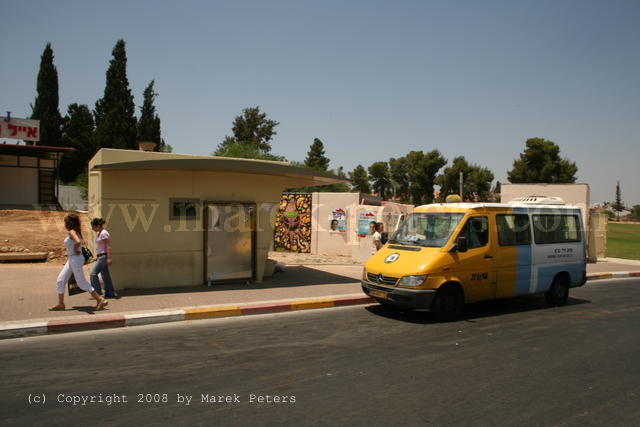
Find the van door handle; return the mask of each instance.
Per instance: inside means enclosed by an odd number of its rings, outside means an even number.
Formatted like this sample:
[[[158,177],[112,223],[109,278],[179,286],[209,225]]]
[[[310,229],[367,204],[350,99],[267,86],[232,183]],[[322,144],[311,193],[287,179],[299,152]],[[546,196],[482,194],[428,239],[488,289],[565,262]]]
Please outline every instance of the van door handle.
[[[493,256],[492,255],[488,255],[488,254],[484,256],[484,259],[493,259]]]

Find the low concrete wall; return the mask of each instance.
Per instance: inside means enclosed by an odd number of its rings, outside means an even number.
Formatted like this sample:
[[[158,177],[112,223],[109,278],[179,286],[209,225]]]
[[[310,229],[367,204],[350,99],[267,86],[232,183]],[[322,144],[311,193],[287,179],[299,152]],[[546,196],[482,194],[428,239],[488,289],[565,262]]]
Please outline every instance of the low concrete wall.
[[[359,235],[358,228],[359,217],[361,212],[367,212],[373,214],[370,220],[384,223],[384,229],[390,237],[398,226],[401,217],[413,211],[413,206],[400,204],[392,202],[383,202],[382,206],[359,205],[360,196],[358,193],[312,193],[312,249],[310,253],[320,255],[347,256],[364,263],[374,252],[374,246],[371,234]],[[342,209],[345,213],[345,229],[341,231],[332,231],[330,227],[333,212]]]
[[[605,258],[607,255],[607,241],[608,219],[606,213],[592,212],[590,216],[590,221],[588,231],[588,255],[590,259],[601,258]]]
[[[589,224],[589,203],[590,193],[588,184],[501,184],[501,203],[509,203],[513,198],[531,196],[535,195],[539,196],[558,197],[562,198],[565,204],[577,206],[581,209],[582,214],[585,224]]]
[[[84,211],[88,210],[88,204],[87,200],[83,199],[82,194],[82,189],[81,187],[65,185],[59,185],[58,194],[58,201],[64,210],[77,210]]]

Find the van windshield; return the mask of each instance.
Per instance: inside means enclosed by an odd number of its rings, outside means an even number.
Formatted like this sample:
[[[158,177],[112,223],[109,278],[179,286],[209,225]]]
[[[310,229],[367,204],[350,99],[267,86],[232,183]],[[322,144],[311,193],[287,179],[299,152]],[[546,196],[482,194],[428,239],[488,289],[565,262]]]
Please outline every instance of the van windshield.
[[[413,245],[428,247],[442,247],[449,239],[456,227],[464,216],[464,213],[412,213],[407,218],[400,226],[389,242],[390,243]]]

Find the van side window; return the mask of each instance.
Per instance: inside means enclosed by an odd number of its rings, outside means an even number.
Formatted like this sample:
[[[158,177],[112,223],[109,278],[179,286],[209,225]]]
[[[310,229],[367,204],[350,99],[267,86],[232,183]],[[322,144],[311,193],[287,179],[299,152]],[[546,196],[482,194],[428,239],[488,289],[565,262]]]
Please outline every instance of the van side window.
[[[468,244],[468,249],[472,249],[487,246],[489,239],[488,221],[487,217],[478,217],[469,218],[464,227],[461,233],[462,236],[466,236]]]
[[[580,222],[577,215],[533,215],[534,237],[536,244],[562,243],[581,242],[581,235],[579,227]]]
[[[531,242],[530,224],[528,215],[524,214],[497,214],[496,219],[499,242],[499,246],[529,245]]]

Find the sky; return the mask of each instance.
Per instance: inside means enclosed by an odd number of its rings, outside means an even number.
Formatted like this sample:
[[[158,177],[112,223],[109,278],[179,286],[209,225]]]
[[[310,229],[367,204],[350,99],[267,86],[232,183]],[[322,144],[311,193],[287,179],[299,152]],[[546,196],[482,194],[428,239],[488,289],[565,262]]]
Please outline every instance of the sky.
[[[590,184],[592,202],[614,201],[616,182],[620,181],[623,201],[629,205],[640,204],[640,2],[636,1],[383,1],[142,1],[2,1],[1,51],[2,57],[0,111],[11,111],[13,117],[29,117],[36,94],[36,79],[41,55],[47,42],[51,42],[59,77],[61,114],[72,103],[88,104],[92,109],[104,90],[106,72],[116,40],[125,39],[128,59],[128,77],[139,115],[143,90],[154,78],[163,138],[179,153],[209,155],[231,130],[233,120],[244,108],[259,106],[269,118],[279,121],[271,152],[302,162],[314,138],[321,138],[333,169],[342,166],[348,171],[413,151],[438,149],[450,161],[461,154],[470,162],[489,168],[499,182],[507,182],[507,173],[531,136],[552,140],[560,146],[561,154],[578,164],[577,182]]]

